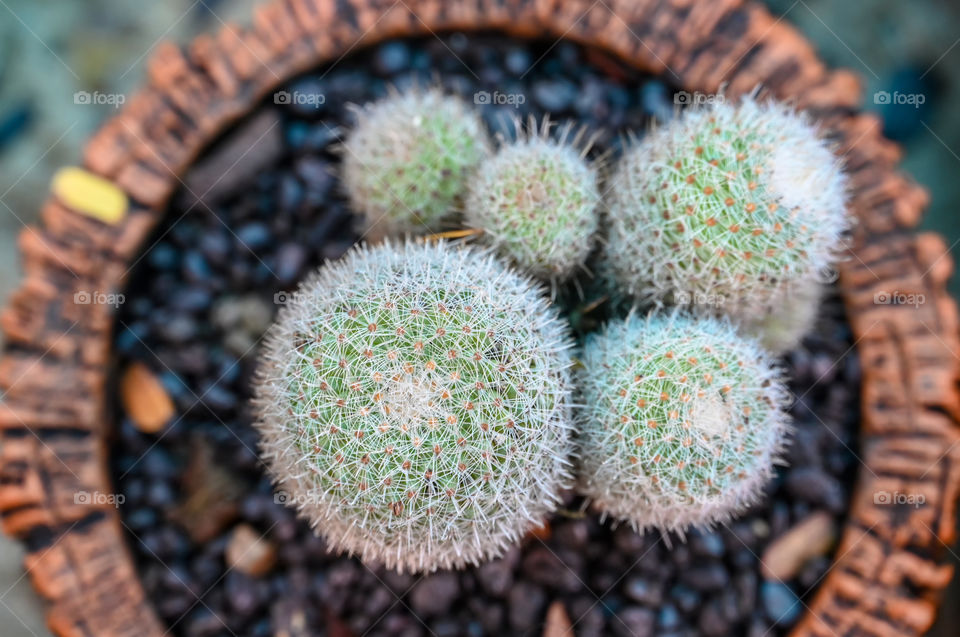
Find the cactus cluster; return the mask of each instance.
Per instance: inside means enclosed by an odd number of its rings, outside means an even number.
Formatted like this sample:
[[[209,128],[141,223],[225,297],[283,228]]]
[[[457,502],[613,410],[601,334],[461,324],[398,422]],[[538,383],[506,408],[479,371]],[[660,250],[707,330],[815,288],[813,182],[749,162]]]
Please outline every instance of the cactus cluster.
[[[468,226],[483,229],[483,238],[502,255],[523,270],[541,278],[553,281],[566,279],[585,263],[592,247],[598,224],[596,210],[600,200],[596,171],[585,159],[590,144],[581,144],[582,129],[570,140],[573,125],[565,125],[557,140],[549,137],[549,123],[545,120],[539,129],[531,121],[528,134],[521,133],[516,141],[502,145],[496,155],[481,165],[470,187],[465,206],[465,219]]]
[[[357,249],[308,278],[269,333],[262,356],[255,402],[263,450],[273,477],[308,521],[322,531],[331,545],[399,570],[422,571],[461,566],[499,555],[505,547],[542,522],[557,504],[561,488],[568,483],[572,442],[570,342],[565,325],[534,283],[478,249],[437,244],[384,245],[371,249]]]
[[[593,284],[608,284],[610,321],[582,343],[582,370],[573,378],[567,325],[532,276],[556,285],[583,267],[599,232],[597,168],[585,159],[588,146],[570,124],[551,138],[546,120],[489,156],[488,133],[465,104],[434,89],[401,94],[365,108],[344,147],[344,180],[355,206],[372,223],[383,216],[391,234],[434,229],[463,203],[468,230],[480,229],[487,248],[409,241],[357,249],[308,278],[268,334],[255,387],[257,425],[271,473],[302,514],[333,546],[400,570],[424,571],[461,566],[496,556],[553,511],[572,476],[573,457],[577,454],[579,490],[606,515],[643,529],[677,533],[726,521],[760,498],[789,432],[784,382],[769,353],[793,347],[813,321],[824,277],[847,229],[843,175],[825,142],[802,117],[783,105],[751,98],[690,111],[627,150],[609,181],[605,201],[607,236]],[[624,299],[652,307],[648,316],[616,314]],[[573,407],[574,379],[579,403]]]
[[[725,314],[746,328],[789,301],[791,292],[823,277],[838,252],[847,221],[845,210],[845,180],[834,155],[812,126],[790,108],[774,102],[761,102],[748,97],[736,104],[718,102],[709,108],[687,110],[680,118],[655,131],[626,152],[612,178],[608,200],[609,236],[605,255],[619,290],[644,301],[669,305],[688,298],[694,312]]]
[[[357,111],[358,123],[343,143],[343,178],[354,210],[365,217],[368,227],[383,225],[383,234],[419,234],[438,231],[461,203],[473,172],[490,151],[489,136],[480,117],[459,98],[445,95],[437,88],[396,93]]]
[[[672,314],[610,322],[601,333],[589,336],[583,350],[583,368],[578,381],[583,403],[578,419],[580,446],[580,479],[582,491],[607,515],[627,521],[637,530],[652,528],[682,533],[689,526],[707,527],[726,520],[759,498],[779,456],[788,425],[784,409],[786,392],[780,376],[763,350],[754,342],[739,335],[729,323],[713,318],[694,319],[684,315]]]

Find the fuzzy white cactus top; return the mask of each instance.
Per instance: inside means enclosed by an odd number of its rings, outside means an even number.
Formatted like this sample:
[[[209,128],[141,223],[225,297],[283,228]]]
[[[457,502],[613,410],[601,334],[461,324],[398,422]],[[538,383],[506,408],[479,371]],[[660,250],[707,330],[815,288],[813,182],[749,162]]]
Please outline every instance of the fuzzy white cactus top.
[[[729,519],[759,499],[777,461],[787,433],[786,394],[782,379],[765,352],[752,340],[739,336],[729,323],[713,318],[695,318],[676,314],[640,318],[636,316],[609,324],[602,333],[589,336],[582,352],[583,369],[578,378],[583,406],[579,418],[580,488],[604,514],[626,521],[637,530],[652,528],[681,533],[690,526],[706,527]]]
[[[371,249],[357,249],[308,278],[267,336],[256,386],[257,424],[271,473],[303,515],[333,546],[400,570],[423,571],[460,566],[495,557],[555,509],[561,488],[568,482],[571,447],[570,342],[566,327],[537,286],[481,250],[442,244],[387,244]]]
[[[356,126],[343,144],[343,179],[354,210],[365,217],[368,227],[381,225],[385,234],[421,234],[441,231],[445,220],[460,207],[473,171],[490,152],[489,136],[480,116],[459,98],[445,95],[437,88],[396,93],[358,110]]]
[[[549,124],[545,121],[538,130],[532,121],[528,133],[522,133],[517,141],[504,144],[493,158],[483,163],[471,183],[465,207],[466,225],[484,230],[483,238],[503,256],[533,275],[551,281],[566,279],[584,264],[593,244],[598,225],[597,210],[600,200],[596,171],[584,158],[590,144],[580,145],[582,132],[571,136],[572,126],[566,125],[555,141],[548,136]]]
[[[784,303],[798,281],[823,279],[842,246],[842,237],[849,224],[846,208],[845,180],[837,159],[813,126],[787,106],[774,102],[763,102],[747,97],[737,103],[717,103],[708,108],[687,110],[678,119],[652,132],[624,155],[611,180],[608,198],[609,234],[605,258],[619,288],[638,299],[656,303],[688,305],[692,312],[729,316],[742,325],[759,320]]]

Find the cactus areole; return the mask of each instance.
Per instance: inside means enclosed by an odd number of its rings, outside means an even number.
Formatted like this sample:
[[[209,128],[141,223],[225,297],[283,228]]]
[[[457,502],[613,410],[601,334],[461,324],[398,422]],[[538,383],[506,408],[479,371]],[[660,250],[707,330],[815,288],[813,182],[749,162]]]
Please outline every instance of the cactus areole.
[[[536,285],[481,250],[442,244],[387,244],[371,249],[359,248],[309,277],[268,334],[256,384],[255,405],[264,453],[279,488],[332,547],[358,554],[364,561],[415,572],[462,566],[497,556],[550,514],[570,476],[571,429],[570,398],[570,343],[566,328]]]

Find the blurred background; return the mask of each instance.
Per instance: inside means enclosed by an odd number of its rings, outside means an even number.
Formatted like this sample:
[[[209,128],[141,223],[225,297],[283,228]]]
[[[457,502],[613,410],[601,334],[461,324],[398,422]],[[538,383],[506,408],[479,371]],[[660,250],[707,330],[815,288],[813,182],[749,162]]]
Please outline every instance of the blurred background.
[[[34,223],[56,167],[78,162],[82,143],[118,105],[97,100],[96,95],[126,94],[143,81],[144,63],[157,43],[168,38],[182,44],[201,31],[219,29],[224,22],[246,22],[256,0],[166,0],[157,4],[127,0],[85,0],[81,2],[52,2],[48,0],[0,0],[0,304],[20,279],[16,240],[22,226]],[[885,117],[885,134],[904,146],[903,168],[932,193],[932,202],[922,228],[942,233],[956,256],[960,233],[957,211],[960,203],[960,119],[956,114],[960,98],[960,4],[952,0],[861,0],[852,3],[835,0],[765,0],[772,11],[807,35],[828,65],[852,68],[864,81],[864,107]],[[19,546],[0,538],[0,632],[6,637],[47,637],[40,606],[23,571]],[[960,588],[954,583],[933,636],[957,636],[960,617]],[[952,292],[960,297],[960,282],[953,280]],[[953,547],[952,561],[960,564]]]

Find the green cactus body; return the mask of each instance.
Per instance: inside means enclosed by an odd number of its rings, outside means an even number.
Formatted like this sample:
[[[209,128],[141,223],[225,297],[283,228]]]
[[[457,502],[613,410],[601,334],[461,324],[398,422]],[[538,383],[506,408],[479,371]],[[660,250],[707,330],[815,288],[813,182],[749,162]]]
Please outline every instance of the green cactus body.
[[[628,294],[645,301],[688,306],[693,312],[727,316],[743,326],[789,302],[790,290],[798,280],[823,278],[840,248],[842,236],[848,225],[845,204],[845,179],[834,156],[813,127],[785,106],[746,98],[736,105],[718,103],[707,109],[686,111],[680,118],[655,131],[624,155],[611,181],[607,205],[610,228],[606,256],[617,284]]]
[[[439,231],[444,223],[462,202],[470,178],[477,165],[490,153],[490,140],[482,121],[461,99],[445,95],[437,89],[393,94],[358,111],[358,123],[343,144],[343,179],[355,211],[365,216],[368,228],[383,224],[383,234],[420,234]]]
[[[566,126],[558,142],[548,138],[546,122],[541,131],[502,146],[494,157],[480,167],[469,191],[465,207],[466,225],[483,229],[485,241],[520,268],[540,278],[555,281],[565,279],[584,264],[591,249],[598,222],[596,209],[600,199],[595,171],[584,158],[584,151],[576,148],[578,136],[572,145],[565,143],[571,129]]]
[[[609,324],[602,333],[590,336],[583,349],[583,369],[579,379],[583,407],[580,417],[581,490],[608,516],[629,522],[637,531],[650,528],[681,533],[690,526],[705,527],[728,520],[759,498],[780,454],[789,423],[784,410],[786,391],[778,374],[759,345],[738,335],[730,324],[714,318],[694,318],[678,314],[644,319],[635,316]]]
[[[258,425],[272,474],[301,512],[333,546],[400,570],[423,571],[473,564],[499,554],[552,511],[568,478],[571,447],[570,359],[567,329],[535,284],[502,265],[487,252],[442,244],[386,246],[356,250],[310,277],[269,334],[256,387]]]

